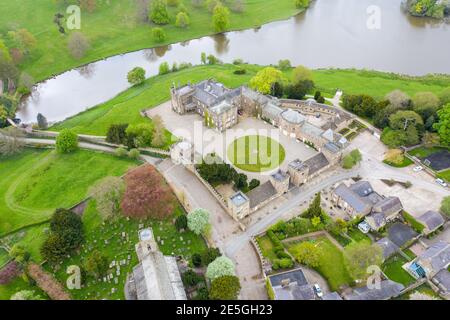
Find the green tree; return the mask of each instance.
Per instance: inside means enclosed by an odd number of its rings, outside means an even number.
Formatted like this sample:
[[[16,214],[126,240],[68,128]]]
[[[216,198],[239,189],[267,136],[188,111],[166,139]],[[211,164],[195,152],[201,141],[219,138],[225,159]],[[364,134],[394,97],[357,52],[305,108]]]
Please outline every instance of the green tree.
[[[296,259],[300,264],[303,264],[312,268],[317,268],[320,266],[322,254],[320,247],[313,243],[309,242],[303,242],[290,249],[291,253]]]
[[[256,90],[263,94],[270,94],[272,90],[272,85],[277,82],[282,80],[282,72],[272,67],[268,67],[261,70],[251,79],[250,84],[251,87]]]
[[[128,127],[128,124],[114,124],[110,125],[107,132],[106,141],[110,143],[121,145],[125,145],[127,142],[127,138],[126,131]]]
[[[210,216],[209,212],[204,209],[197,209],[190,213],[189,213],[187,217],[188,221],[188,228],[192,231],[197,235],[204,234],[207,232],[210,225],[209,222],[209,216]]]
[[[4,105],[0,105],[0,127],[2,127],[6,125],[8,117],[8,111]]]
[[[151,146],[153,137],[153,126],[148,123],[142,123],[140,124],[135,124],[128,126],[126,130],[127,138],[127,144],[129,148],[143,147],[147,147]]]
[[[441,104],[440,100],[434,93],[430,92],[419,92],[413,96],[412,100],[413,106],[413,110],[421,116],[425,120],[436,112]]]
[[[153,121],[153,130],[152,145],[155,147],[163,147],[166,143],[165,127],[162,118],[158,115],[152,119]]]
[[[152,29],[152,35],[155,41],[159,43],[164,42],[166,38],[166,35],[163,29],[158,27]]]
[[[304,66],[297,66],[294,70],[292,76],[293,83],[297,83],[301,81],[310,80],[308,81],[313,81],[313,74],[311,70]]]
[[[320,192],[316,194],[314,199],[305,213],[304,216],[311,219],[311,218],[316,217],[321,217],[322,215],[321,198],[321,194]]]
[[[59,134],[56,139],[56,149],[58,153],[69,153],[77,150],[78,148],[78,137],[76,133],[69,129],[63,129]]]
[[[345,156],[344,157],[342,160],[342,166],[343,168],[348,170],[353,168],[355,165],[355,163],[353,157],[349,154]]]
[[[160,64],[159,69],[159,75],[162,75],[170,73],[170,67],[168,63],[169,62],[164,62]]]
[[[443,213],[449,217],[450,217],[450,196],[446,196],[442,201],[440,211]]]
[[[357,242],[349,244],[345,249],[344,252],[344,259],[347,270],[354,280],[365,280],[370,275],[367,271],[368,267],[373,265],[380,266],[383,260],[383,256],[381,247],[376,244],[372,244],[368,242]]]
[[[350,155],[353,159],[355,163],[358,163],[362,161],[362,156],[361,152],[357,149],[355,149],[350,152]]]
[[[278,68],[283,71],[291,69],[292,67],[290,60],[286,59],[284,60],[280,60],[278,63]]]
[[[20,49],[23,53],[27,53],[31,50],[36,47],[37,43],[37,41],[35,37],[26,29],[22,28],[15,31],[9,31],[8,34],[12,42],[14,47]]]
[[[228,26],[230,22],[230,13],[228,9],[220,3],[215,6],[212,19],[213,21],[213,25],[216,32],[221,32],[225,31]]]
[[[422,127],[423,127],[423,121],[420,115],[413,111],[407,110],[403,111],[399,111],[390,116],[389,119],[390,127],[395,130],[404,130],[406,131],[409,126]]]
[[[210,295],[210,299],[215,300],[237,300],[238,296],[241,289],[239,278],[235,276],[229,276],[225,276],[219,277],[213,280],[211,286]]]
[[[108,258],[100,252],[97,250],[95,250],[91,253],[90,253],[84,265],[84,269],[90,274],[95,277],[98,278],[105,276],[108,272],[109,266]]]
[[[228,257],[222,256],[216,259],[208,265],[206,273],[206,277],[212,281],[220,277],[227,276],[235,276],[235,267],[233,262]]]
[[[180,28],[184,28],[188,27],[190,23],[190,19],[186,12],[179,12],[176,17],[176,26]]]
[[[166,2],[163,0],[152,0],[150,5],[149,18],[152,22],[158,25],[162,25],[167,24],[170,22],[169,14],[168,14]]]
[[[207,62],[207,54],[204,52],[202,52],[201,55],[201,63],[205,65]]]
[[[206,266],[208,265],[216,259],[221,256],[220,250],[217,248],[209,248],[202,252],[201,256],[202,264]]]
[[[176,229],[179,231],[187,229],[188,225],[188,223],[187,216],[183,214],[177,217],[175,223]]]
[[[287,85],[286,91],[288,98],[293,99],[301,100],[304,99],[305,95],[309,92],[314,88],[314,83],[310,80],[302,80],[295,83],[288,86]]]
[[[296,8],[301,9],[309,7],[310,1],[311,0],[296,0],[294,1]]]
[[[127,78],[128,82],[132,85],[137,85],[142,84],[145,80],[145,73],[146,73],[144,69],[140,67],[137,67],[133,69],[128,73]]]
[[[439,121],[435,124],[434,125],[434,129],[438,132],[440,139],[443,144],[450,144],[450,103],[448,104],[447,104],[440,110],[438,112]]]

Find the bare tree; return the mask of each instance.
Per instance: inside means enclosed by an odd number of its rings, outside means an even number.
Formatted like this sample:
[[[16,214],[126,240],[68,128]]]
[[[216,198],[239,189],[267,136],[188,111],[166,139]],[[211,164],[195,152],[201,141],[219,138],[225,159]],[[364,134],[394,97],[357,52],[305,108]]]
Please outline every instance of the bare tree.
[[[80,32],[75,32],[69,37],[68,47],[70,54],[76,59],[80,59],[84,57],[86,53],[86,52],[89,48],[90,47],[89,42],[85,36]]]

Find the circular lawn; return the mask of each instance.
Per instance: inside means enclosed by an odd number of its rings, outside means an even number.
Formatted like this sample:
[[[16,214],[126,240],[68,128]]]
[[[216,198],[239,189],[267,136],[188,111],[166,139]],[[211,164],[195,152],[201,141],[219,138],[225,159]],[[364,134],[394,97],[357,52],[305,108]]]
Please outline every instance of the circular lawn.
[[[229,159],[233,164],[233,165],[242,170],[250,172],[262,172],[272,170],[278,167],[285,159],[285,150],[281,144],[271,138],[264,136],[255,135],[253,136],[245,136],[237,139],[229,145],[227,153]]]

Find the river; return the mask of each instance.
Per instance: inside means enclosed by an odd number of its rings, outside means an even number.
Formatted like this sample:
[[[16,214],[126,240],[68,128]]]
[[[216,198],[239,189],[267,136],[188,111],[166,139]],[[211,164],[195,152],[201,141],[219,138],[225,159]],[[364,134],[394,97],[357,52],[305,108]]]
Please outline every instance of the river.
[[[148,76],[157,74],[159,65],[163,62],[188,62],[199,65],[201,52],[215,55],[225,62],[230,62],[238,58],[250,63],[265,65],[275,64],[281,59],[289,59],[293,65],[303,65],[313,68],[364,68],[413,75],[422,75],[430,73],[443,73],[450,74],[450,24],[428,19],[411,17],[403,12],[401,5],[402,0],[316,0],[306,12],[288,20],[270,23],[258,28],[205,37],[154,49],[148,49],[111,57],[62,74],[37,85],[32,95],[21,106],[17,116],[24,122],[35,122],[37,113],[41,113],[51,122],[63,120],[113,97],[129,87],[126,77],[128,71],[137,66],[145,68]]]

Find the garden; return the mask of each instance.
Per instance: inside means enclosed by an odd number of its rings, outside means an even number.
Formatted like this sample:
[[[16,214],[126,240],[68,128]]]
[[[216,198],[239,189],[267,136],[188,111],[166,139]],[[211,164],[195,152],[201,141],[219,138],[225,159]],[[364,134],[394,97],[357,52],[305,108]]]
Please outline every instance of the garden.
[[[384,262],[382,266],[382,270],[389,279],[398,283],[402,284],[406,287],[414,282],[415,280],[409,273],[402,268],[403,265],[409,261],[399,254],[396,254]]]

